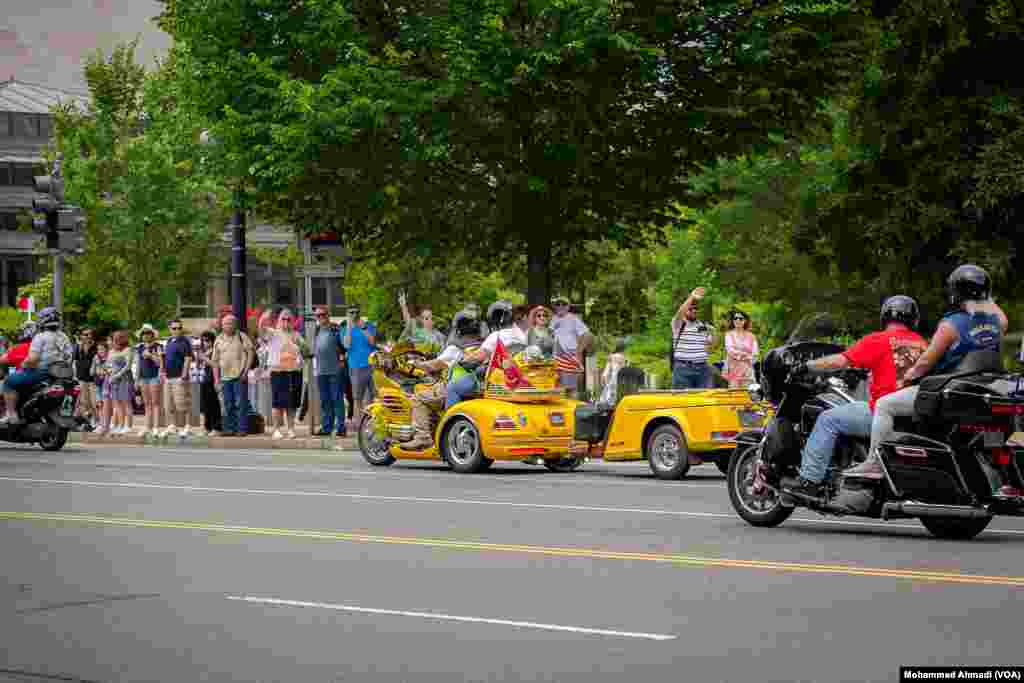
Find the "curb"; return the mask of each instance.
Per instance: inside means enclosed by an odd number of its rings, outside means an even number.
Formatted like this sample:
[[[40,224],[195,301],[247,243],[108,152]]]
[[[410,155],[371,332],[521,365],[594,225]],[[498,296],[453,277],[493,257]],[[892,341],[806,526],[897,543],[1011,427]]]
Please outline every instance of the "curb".
[[[102,436],[92,433],[73,432],[69,434],[68,443],[88,444],[98,446],[144,446],[194,448],[207,448],[223,450],[268,450],[272,449],[287,450],[334,450],[339,447],[344,450],[358,450],[356,439],[352,437],[335,438],[301,437],[294,439],[274,439],[268,435],[252,435],[244,437],[209,437],[196,435],[185,438],[175,437],[156,438],[151,436],[127,435],[108,435]]]

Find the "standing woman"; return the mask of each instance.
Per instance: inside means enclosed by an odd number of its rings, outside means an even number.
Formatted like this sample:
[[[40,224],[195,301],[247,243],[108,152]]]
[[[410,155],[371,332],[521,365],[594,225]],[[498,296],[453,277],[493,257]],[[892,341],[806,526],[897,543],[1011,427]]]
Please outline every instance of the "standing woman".
[[[272,413],[275,425],[273,439],[281,439],[285,436],[281,430],[287,423],[287,437],[291,439],[296,438],[294,427],[295,414],[301,401],[303,359],[306,354],[305,341],[293,328],[293,316],[290,310],[286,309],[279,314],[276,328],[270,326],[269,317],[265,325],[261,325],[261,333],[267,340],[268,356],[272,401]]]
[[[113,416],[113,427],[109,430],[111,434],[124,434],[130,430],[130,418],[135,388],[131,369],[132,351],[129,346],[129,336],[127,331],[119,330],[112,336],[112,348],[109,352],[105,366],[108,380],[107,394],[109,399],[104,411],[105,427],[110,425],[110,417]],[[101,432],[108,431],[104,428]]]
[[[157,340],[155,327],[146,322],[138,332],[142,342],[136,346],[133,358],[145,408],[146,425],[142,428],[140,435],[144,436],[156,430],[159,426],[159,421],[162,408],[162,387],[161,372],[163,357],[163,347]]]
[[[214,380],[213,366],[210,362],[213,346],[216,336],[212,330],[202,332],[200,348],[197,355],[195,368],[197,380],[199,384],[199,405],[204,421],[204,427],[207,436],[216,436],[222,429],[222,414],[220,401]]]
[[[751,322],[748,316],[741,311],[735,310],[729,315],[732,328],[725,335],[726,369],[724,376],[728,381],[730,388],[743,388],[754,382],[755,377],[754,368],[754,362],[759,353],[759,346],[756,336],[750,331]]]

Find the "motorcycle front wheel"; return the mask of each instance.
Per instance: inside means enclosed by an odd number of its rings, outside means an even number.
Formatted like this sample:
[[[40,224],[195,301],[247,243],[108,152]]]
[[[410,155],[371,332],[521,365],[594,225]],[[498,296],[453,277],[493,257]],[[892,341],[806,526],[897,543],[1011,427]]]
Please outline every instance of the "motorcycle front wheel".
[[[66,443],[68,438],[69,430],[58,426],[51,425],[39,442],[42,449],[48,451],[59,451]]]
[[[730,500],[738,515],[751,525],[761,527],[774,527],[785,521],[793,512],[795,508],[782,506],[779,495],[773,490],[766,487],[759,493],[754,492],[754,482],[756,467],[760,460],[760,445],[755,445],[739,446],[730,458],[727,477]]]

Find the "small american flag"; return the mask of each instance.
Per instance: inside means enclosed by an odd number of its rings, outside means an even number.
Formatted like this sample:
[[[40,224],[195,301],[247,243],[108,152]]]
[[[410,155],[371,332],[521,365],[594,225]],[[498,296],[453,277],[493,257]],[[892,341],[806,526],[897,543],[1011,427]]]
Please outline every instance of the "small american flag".
[[[583,373],[583,368],[576,354],[563,351],[560,351],[555,354],[556,369],[560,372],[573,373]]]

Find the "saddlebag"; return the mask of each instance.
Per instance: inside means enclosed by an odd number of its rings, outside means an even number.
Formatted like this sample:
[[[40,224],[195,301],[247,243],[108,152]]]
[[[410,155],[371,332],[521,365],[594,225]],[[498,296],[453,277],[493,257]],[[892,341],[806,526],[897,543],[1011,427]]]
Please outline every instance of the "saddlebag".
[[[613,408],[597,404],[583,404],[577,406],[575,410],[575,429],[574,440],[583,441],[590,443],[598,443],[603,441],[613,413]]]

